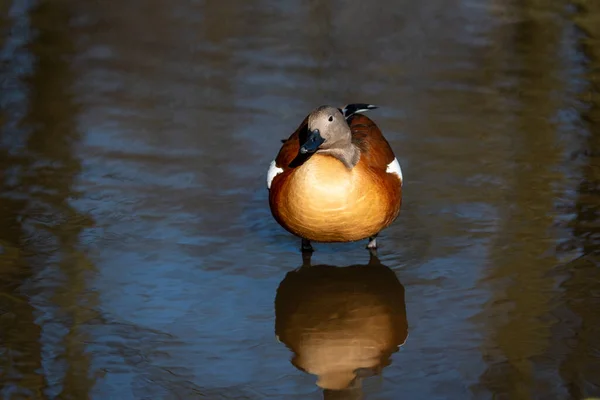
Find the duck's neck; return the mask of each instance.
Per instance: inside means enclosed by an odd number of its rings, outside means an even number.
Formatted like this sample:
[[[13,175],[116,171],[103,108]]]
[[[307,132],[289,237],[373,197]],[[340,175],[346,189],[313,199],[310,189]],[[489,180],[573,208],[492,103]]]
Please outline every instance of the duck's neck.
[[[360,158],[360,151],[358,147],[352,143],[348,143],[348,144],[344,146],[328,148],[328,149],[319,150],[318,153],[331,155],[341,161],[348,169],[352,169],[358,162]]]

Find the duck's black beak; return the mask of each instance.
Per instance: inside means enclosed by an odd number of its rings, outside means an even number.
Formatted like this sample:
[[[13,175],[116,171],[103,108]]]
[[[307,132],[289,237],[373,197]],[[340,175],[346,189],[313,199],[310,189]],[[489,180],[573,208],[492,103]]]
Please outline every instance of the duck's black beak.
[[[312,131],[308,131],[306,142],[301,146],[300,151],[301,154],[313,153],[316,152],[320,145],[325,141],[320,134],[320,130],[316,129]]]

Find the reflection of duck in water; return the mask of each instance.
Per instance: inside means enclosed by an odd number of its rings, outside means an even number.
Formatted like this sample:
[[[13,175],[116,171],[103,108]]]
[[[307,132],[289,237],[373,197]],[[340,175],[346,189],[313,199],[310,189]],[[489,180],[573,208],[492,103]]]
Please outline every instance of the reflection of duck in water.
[[[295,353],[291,363],[301,370],[318,376],[317,385],[324,389],[325,398],[357,398],[361,397],[360,381],[362,377],[377,374],[390,363],[390,357],[406,339],[408,334],[404,294],[404,288],[391,269],[382,265],[373,252],[368,265],[355,265],[342,268],[324,265],[310,266],[310,253],[304,253],[305,261],[301,268],[288,273],[279,286],[275,301],[276,333],[279,339]]]

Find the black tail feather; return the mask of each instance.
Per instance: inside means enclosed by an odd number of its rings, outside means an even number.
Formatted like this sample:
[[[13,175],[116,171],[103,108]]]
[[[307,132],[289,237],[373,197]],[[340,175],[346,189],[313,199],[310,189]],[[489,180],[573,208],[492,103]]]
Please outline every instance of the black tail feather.
[[[371,104],[361,103],[356,103],[352,104],[347,104],[344,108],[340,110],[346,119],[355,114],[359,112],[364,112],[378,108],[377,106]]]

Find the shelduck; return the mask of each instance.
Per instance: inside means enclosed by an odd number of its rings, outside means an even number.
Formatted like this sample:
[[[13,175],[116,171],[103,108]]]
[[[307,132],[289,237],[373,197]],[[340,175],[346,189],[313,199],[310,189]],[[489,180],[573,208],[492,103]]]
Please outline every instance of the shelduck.
[[[389,144],[375,123],[361,113],[378,107],[367,104],[349,104],[341,109],[326,105],[318,107],[307,116],[296,130],[283,144],[276,158],[271,162],[267,175],[270,209],[275,220],[289,232],[301,238],[303,251],[312,251],[311,241],[320,242],[345,242],[369,239],[367,247],[374,250],[377,246],[376,237],[380,231],[389,226],[397,217],[401,206],[403,177],[399,163]]]

